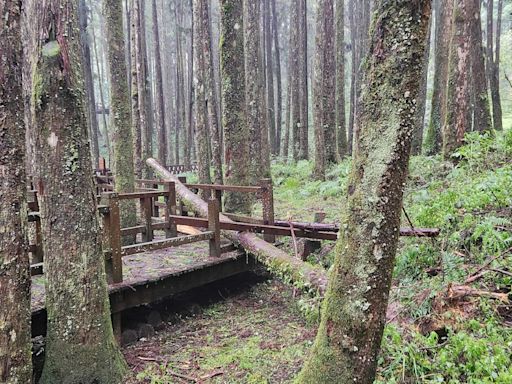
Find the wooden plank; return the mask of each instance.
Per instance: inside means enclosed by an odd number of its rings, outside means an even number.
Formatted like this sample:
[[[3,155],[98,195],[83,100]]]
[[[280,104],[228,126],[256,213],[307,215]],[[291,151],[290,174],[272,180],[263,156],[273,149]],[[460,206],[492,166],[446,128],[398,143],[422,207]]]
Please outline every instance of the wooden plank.
[[[253,224],[259,224],[264,225],[264,220],[262,219],[242,215],[227,213],[223,212],[223,215],[234,221],[239,222]]]
[[[185,184],[186,187],[191,189],[214,190],[236,192],[258,193],[262,190],[260,187],[250,186],[223,185],[214,184]]]
[[[122,272],[121,245],[120,211],[119,206],[119,200],[118,195],[115,193],[110,196],[110,240],[112,260],[112,279],[113,283],[117,283],[122,282],[123,276]]]
[[[264,233],[281,236],[291,236],[291,229],[282,227],[257,224],[241,223],[220,221],[220,229],[241,232],[247,232]],[[295,228],[294,231],[296,237],[300,237],[314,239],[335,241],[338,238],[336,233],[312,231],[307,231]],[[208,219],[179,216],[171,216],[172,220],[181,225],[187,225],[200,228],[208,228]]]
[[[143,212],[145,222],[144,241],[146,242],[150,242],[153,240],[154,236],[152,225],[152,216],[153,212],[152,197],[145,197],[140,200],[141,204],[141,212]]]
[[[128,256],[134,254],[172,247],[188,244],[200,241],[210,240],[214,236],[213,232],[208,231],[203,233],[199,235],[194,235],[178,237],[170,239],[166,239],[132,245],[122,247],[121,252],[122,257]]]
[[[166,192],[164,191],[156,191],[152,192],[139,192],[127,193],[119,194],[118,196],[119,200],[139,199],[149,197],[156,197],[165,196]]]
[[[165,197],[165,208],[164,212],[165,218],[164,222],[168,223],[168,227],[166,229],[166,238],[172,238],[177,236],[177,232],[176,223],[168,218],[172,215],[176,215],[177,207],[176,203],[176,199],[175,182],[167,182],[165,186],[167,193]]]
[[[208,202],[208,227],[209,231],[213,232],[214,236],[209,240],[209,251],[210,257],[221,257],[220,242],[220,237],[219,214],[219,203],[217,199],[211,198]]]

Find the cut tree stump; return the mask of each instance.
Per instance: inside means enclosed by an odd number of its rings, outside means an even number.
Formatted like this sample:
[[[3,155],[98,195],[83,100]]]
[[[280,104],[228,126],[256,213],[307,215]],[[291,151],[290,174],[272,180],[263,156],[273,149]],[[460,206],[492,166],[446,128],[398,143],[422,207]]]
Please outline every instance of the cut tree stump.
[[[248,252],[252,254],[274,274],[286,282],[291,282],[307,290],[312,289],[316,291],[323,296],[327,286],[327,272],[321,267],[311,265],[293,257],[269,243],[265,241],[253,233],[247,232],[222,231],[222,235],[234,243],[241,246]],[[208,218],[208,204],[202,199],[191,191],[155,159],[149,158],[145,162],[155,170],[158,175],[165,181],[171,181],[175,183],[176,193],[187,207],[195,212],[200,216],[204,218]],[[228,222],[235,222],[224,215],[220,213],[219,217],[221,221]]]

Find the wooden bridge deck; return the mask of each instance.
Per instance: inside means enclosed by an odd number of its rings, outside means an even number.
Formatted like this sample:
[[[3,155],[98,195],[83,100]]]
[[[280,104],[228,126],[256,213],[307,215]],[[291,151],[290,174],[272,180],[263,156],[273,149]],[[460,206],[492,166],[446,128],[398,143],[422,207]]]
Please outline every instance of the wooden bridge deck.
[[[124,257],[122,260],[123,264],[123,282],[109,285],[109,291],[112,313],[117,313],[130,308],[154,302],[177,293],[182,292],[250,270],[254,267],[254,259],[248,256],[242,251],[237,250],[223,254],[218,258],[209,257],[208,241],[203,241],[175,247],[146,252]],[[45,333],[46,323],[46,312],[44,306],[45,293],[44,288],[44,275],[32,276],[32,332],[34,336]]]

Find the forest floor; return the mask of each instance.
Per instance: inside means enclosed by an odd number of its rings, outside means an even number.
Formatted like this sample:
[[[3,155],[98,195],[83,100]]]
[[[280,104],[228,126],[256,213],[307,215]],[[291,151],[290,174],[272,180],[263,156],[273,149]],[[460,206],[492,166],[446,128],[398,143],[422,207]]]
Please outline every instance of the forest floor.
[[[456,164],[433,157],[417,156],[411,160],[409,181],[405,192],[404,208],[414,226],[441,228],[441,236],[436,239],[402,238],[398,251],[379,366],[377,383],[512,383],[512,306],[509,301],[512,283],[512,131],[495,137],[469,134],[466,145],[458,151]],[[125,354],[140,383],[290,383],[298,371],[313,340],[318,319],[318,300],[303,296],[274,280],[249,287],[212,304],[205,303],[194,314],[170,321],[157,335],[125,349]],[[326,222],[336,222],[344,203],[344,193],[350,165],[347,161],[332,167],[325,182],[310,180],[313,163],[302,161],[295,165],[273,164],[276,217],[300,221],[311,221],[315,212],[322,211],[327,214]],[[329,268],[334,258],[333,243],[324,242],[320,251],[310,256],[309,261]],[[283,246],[293,253],[289,239]],[[403,226],[410,225],[404,214]]]

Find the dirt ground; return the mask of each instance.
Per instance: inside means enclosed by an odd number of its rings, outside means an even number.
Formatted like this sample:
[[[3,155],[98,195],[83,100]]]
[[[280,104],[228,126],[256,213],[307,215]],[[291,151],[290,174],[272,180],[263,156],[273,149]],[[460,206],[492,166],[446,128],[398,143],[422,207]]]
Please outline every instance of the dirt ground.
[[[133,345],[124,348],[124,353],[134,377],[129,383],[290,383],[299,370],[315,336],[316,326],[307,323],[298,311],[296,300],[291,289],[274,280],[267,280],[254,285],[247,281],[251,279],[241,276],[242,281],[236,281],[229,287],[207,288],[208,292],[199,292],[199,296],[210,296],[210,303],[192,304],[190,297],[185,301],[189,303],[177,313],[161,313],[165,324],[154,336],[142,339]]]

